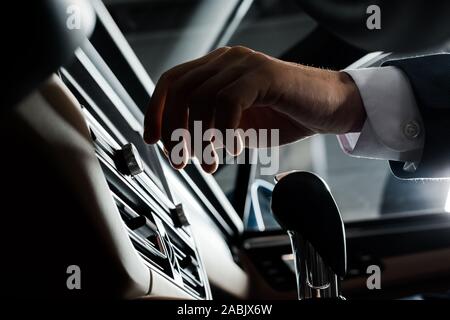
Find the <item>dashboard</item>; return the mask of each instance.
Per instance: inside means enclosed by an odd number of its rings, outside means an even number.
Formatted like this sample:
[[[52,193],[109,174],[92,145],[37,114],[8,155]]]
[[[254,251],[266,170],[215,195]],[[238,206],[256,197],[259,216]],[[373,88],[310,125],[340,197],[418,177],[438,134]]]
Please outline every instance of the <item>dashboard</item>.
[[[144,113],[151,96],[154,85],[101,1],[81,2],[91,7],[95,18],[87,36],[76,33],[77,49],[67,48],[53,61],[58,67],[49,72],[45,63],[35,66],[39,77],[29,70],[29,87],[41,84],[26,95],[0,118],[0,126],[8,156],[2,158],[4,191],[2,195],[4,231],[0,235],[2,296],[21,297],[25,294],[46,298],[196,299],[209,300],[218,292],[228,297],[245,298],[248,292],[249,280],[233,248],[243,229],[243,223],[213,178],[202,173],[196,163],[181,172],[173,169],[163,156],[160,145],[147,146],[142,139]],[[47,5],[55,6],[56,25],[51,21],[35,32],[46,34],[57,25],[65,37],[69,33],[60,17],[65,13],[65,2],[47,1]],[[24,67],[20,50],[10,67],[14,70],[15,60]],[[72,284],[74,270],[78,270],[76,287]],[[13,84],[22,76],[15,75]]]
[[[227,243],[242,227],[240,219],[224,197],[207,197],[187,172],[178,172],[172,169],[165,160],[158,145],[149,147],[142,140],[143,107],[149,101],[152,82],[145,75],[143,80],[136,75],[145,73],[125,42],[103,5],[99,1],[95,6],[98,17],[97,24],[90,39],[85,39],[81,47],[76,50],[74,59],[59,70],[58,76],[80,104],[82,114],[86,122],[95,153],[107,183],[110,193],[129,238],[141,261],[149,271],[152,279],[148,294],[160,296],[201,299],[212,299],[206,264],[215,264],[219,255],[223,257],[221,266],[211,266],[210,276],[220,287],[226,274],[214,277],[214,268],[223,267],[223,263],[231,265],[230,279],[242,278],[245,274],[235,262]],[[204,261],[194,234],[192,222],[196,225],[207,223],[207,227],[199,226],[197,230],[214,230],[202,238],[203,253],[208,251],[215,256]],[[195,167],[191,167],[210,189],[214,184]],[[233,291],[246,291],[238,286],[224,285]],[[136,62],[132,67],[129,61]],[[224,213],[224,206],[229,211]]]

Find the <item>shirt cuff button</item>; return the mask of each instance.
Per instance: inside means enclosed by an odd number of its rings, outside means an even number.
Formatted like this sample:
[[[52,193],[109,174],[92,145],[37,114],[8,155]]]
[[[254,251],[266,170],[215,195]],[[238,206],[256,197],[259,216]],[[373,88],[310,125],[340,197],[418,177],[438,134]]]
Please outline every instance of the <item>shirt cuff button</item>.
[[[406,137],[410,139],[416,139],[420,136],[421,132],[421,128],[418,122],[413,120],[406,123],[403,127],[403,132]]]

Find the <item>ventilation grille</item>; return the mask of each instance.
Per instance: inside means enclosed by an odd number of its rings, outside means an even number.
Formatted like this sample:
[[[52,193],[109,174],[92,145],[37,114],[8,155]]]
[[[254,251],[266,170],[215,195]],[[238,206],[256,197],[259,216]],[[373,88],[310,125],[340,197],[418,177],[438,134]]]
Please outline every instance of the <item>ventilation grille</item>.
[[[79,48],[74,60],[60,70],[60,76],[83,107],[83,112],[90,130],[95,151],[128,234],[136,250],[150,268],[193,296],[200,299],[209,298],[209,289],[197,253],[196,247],[189,227],[178,225],[173,213],[175,208],[169,197],[163,184],[164,178],[158,170],[159,160],[148,154],[149,147],[144,145],[139,128],[134,128],[130,120],[132,112],[126,109],[130,102],[123,97],[131,98],[124,87],[111,93],[111,88],[120,86],[116,76],[101,58],[92,45]],[[143,159],[144,171],[132,177],[121,170],[117,162],[117,156],[123,145],[133,142]]]

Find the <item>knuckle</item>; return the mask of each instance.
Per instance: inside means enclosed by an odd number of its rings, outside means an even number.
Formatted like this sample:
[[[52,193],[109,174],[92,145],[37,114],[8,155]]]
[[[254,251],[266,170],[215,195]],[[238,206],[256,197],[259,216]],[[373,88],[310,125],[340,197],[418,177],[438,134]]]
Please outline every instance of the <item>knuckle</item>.
[[[271,65],[271,60],[264,54],[260,52],[252,51],[254,52],[249,53],[245,56],[243,58],[241,62],[244,66],[246,66],[248,70],[252,71],[261,67]]]
[[[233,54],[240,55],[244,55],[253,53],[254,51],[246,47],[242,46],[234,46],[230,48],[229,52]]]

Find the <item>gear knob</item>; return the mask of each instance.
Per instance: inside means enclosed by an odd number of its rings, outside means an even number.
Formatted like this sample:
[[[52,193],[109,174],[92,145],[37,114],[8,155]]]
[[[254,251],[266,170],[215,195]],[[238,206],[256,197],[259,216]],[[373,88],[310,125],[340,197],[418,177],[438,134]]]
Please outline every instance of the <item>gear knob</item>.
[[[297,171],[283,176],[275,186],[272,196],[272,210],[275,217],[282,227],[287,230],[290,237],[295,260],[296,271],[299,299],[318,298],[341,298],[340,291],[340,279],[346,275],[346,250],[344,226],[337,206],[325,181],[313,173]]]

